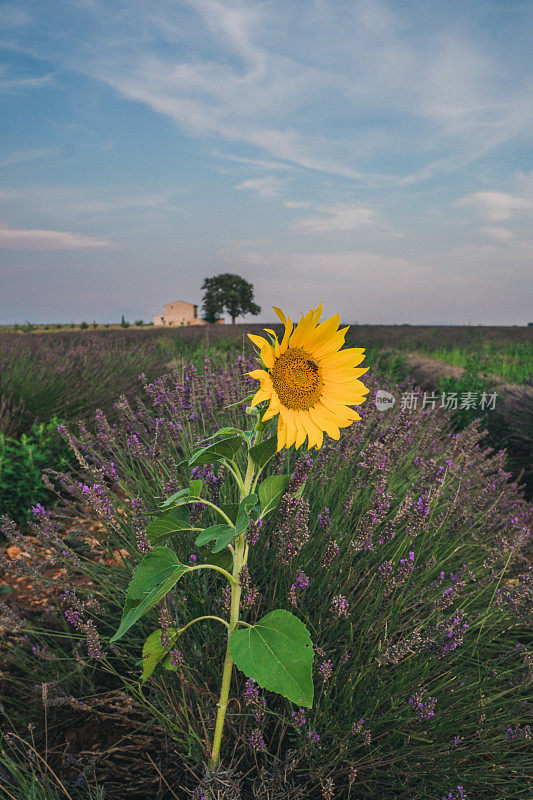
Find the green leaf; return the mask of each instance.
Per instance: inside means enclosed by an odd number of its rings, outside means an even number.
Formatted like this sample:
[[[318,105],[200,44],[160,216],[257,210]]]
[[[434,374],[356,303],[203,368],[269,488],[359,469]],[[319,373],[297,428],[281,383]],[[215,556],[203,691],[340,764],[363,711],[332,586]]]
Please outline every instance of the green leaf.
[[[190,494],[189,486],[185,488],[180,490],[173,494],[168,498],[161,504],[161,508],[165,509],[171,506],[175,507],[187,502],[189,498],[189,492]]]
[[[228,504],[220,505],[220,509],[227,515],[234,524],[237,518],[238,508],[239,510],[239,504],[235,503],[231,503],[233,504]]]
[[[251,514],[258,501],[258,496],[254,494],[250,494],[240,502],[235,527],[235,535],[240,536],[247,528],[249,524]]]
[[[171,519],[181,524],[187,524],[187,526],[190,526],[190,513],[189,508],[185,505],[181,506],[175,507],[165,512],[159,512],[158,516],[161,518],[163,517]]]
[[[233,563],[233,557],[231,553],[228,549],[224,549],[219,552],[210,554],[205,556],[202,563],[215,565],[220,567],[232,573]]]
[[[141,680],[143,684],[153,673],[158,663],[163,660],[173,647],[177,638],[178,630],[172,627],[168,629],[168,634],[170,642],[170,646],[163,646],[161,643],[161,629],[154,631],[146,640],[143,646],[142,655],[142,673]]]
[[[176,533],[184,531],[191,530],[191,524],[188,513],[179,518],[170,514],[156,519],[149,523],[146,532],[149,540],[152,544],[156,544]],[[186,508],[184,511],[188,511]]]
[[[256,393],[252,393],[246,397],[232,404],[227,405],[223,408],[230,408],[235,407],[248,402],[252,400]]]
[[[184,574],[190,571],[190,568],[182,564],[173,551],[166,547],[158,546],[145,556],[141,562],[128,586],[123,614],[119,628],[110,641],[114,642],[121,638],[142,616],[153,608],[173,587]]]
[[[189,495],[192,498],[200,498],[202,488],[204,483],[205,482],[201,479],[190,480]]]
[[[243,441],[247,441],[249,436],[251,432],[243,431],[239,429],[232,427],[224,427],[217,430],[214,434],[201,441],[210,441],[218,436],[225,436],[232,435],[239,436],[243,437]]]
[[[217,540],[211,551],[215,554],[223,550],[226,546],[230,544],[235,537],[235,528],[230,528],[229,525],[227,531],[220,536]]]
[[[249,455],[256,466],[261,470],[276,452],[277,446],[277,437],[272,437],[250,448]]]
[[[300,706],[312,708],[314,690],[312,676],[312,666],[314,655],[310,634],[303,622],[286,610],[274,610],[251,627],[234,631],[229,638],[229,649],[236,666],[248,677],[253,678],[261,687],[278,693]]]
[[[161,664],[163,668],[175,672],[179,671],[180,667],[172,664],[172,658],[169,651],[162,660]]]
[[[261,517],[264,517],[279,505],[282,496],[290,480],[290,476],[286,475],[274,475],[267,478],[259,484],[257,490],[259,497],[261,508]]]
[[[225,524],[217,524],[203,530],[198,536],[195,541],[195,544],[200,547],[205,545],[209,542],[214,540],[217,541],[222,536],[226,537],[230,535],[229,542],[235,535],[235,529],[232,527]]]
[[[232,460],[244,442],[241,436],[231,436],[220,440],[206,447],[196,451],[189,460],[189,465],[192,466],[199,464],[211,464],[221,459]]]

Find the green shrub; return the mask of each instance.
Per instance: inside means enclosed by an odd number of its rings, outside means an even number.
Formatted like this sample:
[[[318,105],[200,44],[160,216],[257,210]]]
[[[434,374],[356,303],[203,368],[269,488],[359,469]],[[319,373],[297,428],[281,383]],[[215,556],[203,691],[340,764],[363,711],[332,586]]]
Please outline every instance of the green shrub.
[[[131,324],[127,321],[126,320],[124,315],[122,315],[120,324],[122,328],[128,328],[130,325]]]
[[[24,434],[17,440],[0,433],[0,515],[5,514],[17,521],[26,521],[31,514],[31,506],[50,501],[50,492],[42,482],[42,469],[47,468],[67,469],[73,463],[73,456],[57,431],[58,421],[56,417],[46,423],[34,424],[29,435]]]
[[[144,326],[144,322],[141,318],[140,320],[136,320],[134,323],[134,325],[140,327]]]
[[[89,324],[85,321],[82,321],[80,324],[80,329],[85,330],[89,328]]]

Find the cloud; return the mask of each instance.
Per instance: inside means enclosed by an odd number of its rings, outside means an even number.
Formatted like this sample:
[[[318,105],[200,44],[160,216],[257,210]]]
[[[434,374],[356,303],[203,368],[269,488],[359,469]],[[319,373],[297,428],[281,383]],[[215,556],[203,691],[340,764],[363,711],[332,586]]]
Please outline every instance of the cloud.
[[[294,170],[294,166],[290,164],[278,161],[268,161],[261,159],[257,159],[237,156],[214,150],[210,153],[216,157],[231,161],[235,163],[244,164],[268,170],[277,170],[290,171]]]
[[[175,212],[184,210],[171,201],[177,192],[162,192],[154,194],[141,194],[134,187],[127,196],[122,195],[109,197],[109,189],[105,187],[83,187],[60,185],[44,186],[28,185],[14,191],[0,192],[0,200],[15,200],[28,212],[44,214],[48,220],[60,220],[111,214],[130,211],[158,210]]]
[[[0,92],[6,92],[6,93],[28,89],[38,88],[51,84],[55,74],[51,73],[41,76],[30,77],[22,78],[0,79]]]
[[[514,196],[509,193],[496,191],[487,191],[485,192],[477,192],[460,199],[454,204],[458,207],[472,207],[481,217],[493,222],[500,222],[508,220],[515,215],[515,212],[533,212],[533,199]]]
[[[5,227],[0,227],[0,248],[6,249],[27,250],[72,250],[93,248],[110,247],[112,243],[106,240],[79,234],[49,230],[29,229],[21,229]]]
[[[364,227],[378,224],[376,212],[368,207],[343,204],[328,206],[321,206],[317,208],[324,216],[311,216],[299,219],[293,225],[293,230],[311,233],[341,233],[354,231]]]
[[[56,155],[58,151],[55,147],[52,149],[47,149],[25,150],[12,153],[5,158],[0,163],[0,167],[4,167],[25,162],[47,156]]]
[[[263,178],[253,179],[249,179],[242,182],[235,187],[238,190],[246,190],[256,192],[261,198],[270,199],[279,196],[283,185],[283,183],[273,176],[266,176]]]
[[[284,205],[289,209],[298,210],[312,207],[312,203],[307,201],[285,201]]]
[[[513,239],[513,235],[512,231],[502,227],[496,226],[485,226],[478,229],[483,233],[495,240],[503,243],[507,243]]]
[[[297,2],[288,14],[285,0],[266,0],[262,3],[227,0],[138,1],[135,16],[125,5],[93,1],[74,5],[77,18],[65,12],[65,26],[71,22],[78,41],[75,50],[57,46],[57,35],[40,36],[38,46],[41,57],[104,82],[128,99],[133,99],[170,118],[189,135],[208,139],[210,149],[216,140],[252,147],[279,161],[277,166],[250,152],[250,162],[267,162],[266,169],[280,169],[279,163],[351,179],[369,186],[409,185],[442,174],[454,172],[529,129],[533,115],[530,92],[523,76],[523,54],[504,37],[495,50],[492,35],[479,21],[483,14],[498,16],[498,9],[483,1],[464,8],[458,21],[443,9],[430,12],[416,4],[397,4],[368,0],[305,3],[305,20]],[[37,21],[48,31],[45,17]]]
[[[0,29],[19,28],[27,26],[32,22],[32,18],[25,10],[16,7],[10,4],[3,4],[1,8],[0,25]]]

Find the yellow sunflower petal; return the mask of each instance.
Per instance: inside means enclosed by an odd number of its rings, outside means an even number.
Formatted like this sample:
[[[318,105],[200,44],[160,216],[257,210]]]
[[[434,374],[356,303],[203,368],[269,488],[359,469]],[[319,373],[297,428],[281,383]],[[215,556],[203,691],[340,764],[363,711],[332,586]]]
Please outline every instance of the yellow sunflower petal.
[[[286,446],[287,448],[294,444],[296,440],[297,436],[297,430],[295,416],[295,412],[291,410],[287,410],[283,415],[283,420],[286,425],[287,429],[287,433]]]
[[[262,329],[267,332],[272,334],[273,338],[273,344],[269,345],[272,350],[273,356],[278,357],[280,353],[279,347],[280,349],[279,341],[277,335],[274,330],[268,329]],[[274,360],[272,357],[272,364],[268,365],[270,370],[273,368]]]
[[[356,411],[341,403],[336,403],[331,400],[326,400],[326,398],[322,397],[315,407],[324,413],[335,419],[347,419],[351,420],[360,419],[360,418]]]
[[[317,403],[314,407],[309,409],[309,413],[313,421],[320,427],[327,432],[326,424],[331,424],[335,425],[339,428],[346,428],[354,422],[349,416],[337,414],[319,403]]]
[[[309,410],[311,418],[319,428],[327,433],[332,438],[338,440],[340,436],[339,426],[336,420],[335,421],[325,414],[320,412],[315,406],[314,408]]]
[[[313,351],[313,356],[318,360],[339,350],[344,343],[346,334],[350,326],[344,328],[339,330],[334,334],[325,342],[319,346],[315,347]]]
[[[307,436],[307,433],[303,425],[301,417],[303,412],[297,411],[295,415],[295,420],[297,432],[295,443],[295,447],[298,448],[303,444]]]
[[[368,371],[368,366],[367,368],[351,369],[346,369],[336,370],[329,368],[325,371],[328,377],[333,383],[346,383],[355,380]]]
[[[270,399],[270,393],[260,388],[252,400],[250,407],[253,408],[258,404],[266,400]]]
[[[288,347],[288,341],[293,329],[293,324],[292,319],[288,318],[285,324],[285,330],[283,338],[279,348],[279,355],[285,353]]]
[[[255,345],[261,349],[264,345],[268,345],[269,343],[264,337],[253,334],[248,333],[247,335]]]
[[[280,320],[282,324],[285,324],[285,315],[283,311],[280,308],[273,306],[273,309]]]
[[[286,427],[282,420],[280,415],[278,424],[277,441],[277,451],[278,451],[284,448],[286,444]]]
[[[301,421],[303,426],[307,433],[308,437],[308,449],[310,449],[313,445],[317,445],[318,442],[322,440],[322,432],[320,428],[315,424],[311,418],[308,413],[303,413],[301,417]]]
[[[318,405],[323,407],[335,415],[342,418],[356,420],[361,418],[357,413],[357,412],[343,404],[331,400],[325,397],[322,397]]]
[[[272,369],[274,365],[274,351],[270,343],[262,337],[251,334],[247,334],[254,344],[260,348],[260,358],[268,369]]]
[[[269,379],[271,380],[269,373],[265,370],[257,369],[247,373],[246,374],[255,379],[262,381]]]
[[[289,342],[289,347],[299,347],[301,344],[303,339],[314,326],[315,309],[311,309],[306,315],[302,317],[293,332]]]
[[[337,314],[327,320],[326,320],[319,325],[302,340],[302,347],[312,354],[315,348],[323,345],[338,329],[340,322],[340,315]]]
[[[276,392],[273,388],[270,397],[270,403],[266,411],[262,417],[262,421],[266,421],[270,419],[279,413],[280,407],[280,402]]]
[[[331,391],[336,392],[345,392],[348,394],[355,392],[359,394],[367,392],[368,390],[360,380],[354,379],[342,382],[331,381],[327,375],[324,381],[323,392],[326,394]]]
[[[331,368],[348,367],[356,367],[364,358],[365,349],[361,348],[345,348],[345,349],[321,358],[321,364],[325,367]]]

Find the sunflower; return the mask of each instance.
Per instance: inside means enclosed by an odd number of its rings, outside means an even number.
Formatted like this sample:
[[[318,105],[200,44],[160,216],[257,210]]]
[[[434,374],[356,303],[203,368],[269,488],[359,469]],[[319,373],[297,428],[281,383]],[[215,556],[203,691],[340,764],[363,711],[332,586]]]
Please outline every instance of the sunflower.
[[[277,451],[294,445],[298,448],[308,439],[308,449],[315,445],[318,450],[322,445],[324,432],[334,439],[340,439],[340,428],[346,427],[362,417],[349,406],[362,404],[368,390],[358,378],[369,368],[355,369],[364,358],[364,348],[350,348],[341,350],[348,328],[339,329],[340,318],[338,314],[319,324],[322,308],[322,304],[317,308],[312,308],[295,327],[279,308],[272,307],[286,329],[280,343],[274,330],[264,329],[271,337],[270,343],[265,337],[247,334],[260,351],[260,358],[265,368],[247,373],[261,384],[251,403],[252,408],[265,400],[270,402],[262,418],[264,422],[278,414]]]

